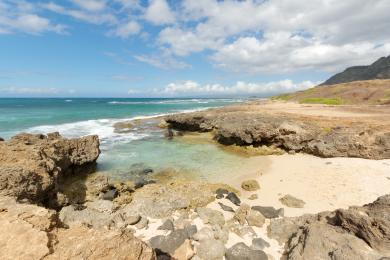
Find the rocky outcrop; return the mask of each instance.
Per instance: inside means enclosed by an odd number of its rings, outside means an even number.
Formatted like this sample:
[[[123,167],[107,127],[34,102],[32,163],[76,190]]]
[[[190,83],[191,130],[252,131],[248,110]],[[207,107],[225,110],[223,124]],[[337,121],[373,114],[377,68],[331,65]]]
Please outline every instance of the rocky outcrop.
[[[0,230],[1,234],[0,239],[1,259],[78,259],[137,259],[148,260],[155,259],[155,254],[153,250],[140,240],[136,239],[130,231],[125,229],[100,230],[88,227],[84,225],[76,225],[69,228],[62,228],[62,224],[59,219],[55,211],[43,208],[35,205],[18,203],[15,198],[0,196]]]
[[[369,66],[356,66],[348,68],[344,71],[333,76],[320,85],[330,85],[349,82],[362,80],[383,79],[390,79],[390,56],[386,57],[382,57]]]
[[[179,130],[204,132],[209,131],[213,131],[214,137],[218,142],[226,145],[255,146],[259,147],[263,145],[279,148],[291,152],[303,152],[322,157],[354,157],[374,159],[383,159],[390,158],[390,131],[370,124],[359,122],[349,122],[332,118],[328,120],[324,118],[288,115],[281,113],[277,114],[255,113],[243,112],[238,109],[232,111],[227,108],[223,109],[183,114],[172,115],[165,118],[171,127]]]
[[[51,200],[55,200],[59,182],[63,179],[73,174],[78,174],[93,170],[100,152],[99,147],[99,140],[97,136],[90,136],[74,139],[67,139],[63,138],[57,133],[54,133],[46,135],[18,134],[7,142],[0,142],[0,193],[4,195],[16,197],[18,199],[26,199],[32,202],[48,204]]]
[[[379,198],[374,202],[360,207],[351,207],[348,209],[341,209],[334,212],[326,212],[315,215],[306,215],[294,218],[286,218],[273,220],[268,228],[269,236],[276,239],[281,243],[286,243],[285,248],[285,254],[287,259],[378,259],[390,255],[390,195],[386,195]]]

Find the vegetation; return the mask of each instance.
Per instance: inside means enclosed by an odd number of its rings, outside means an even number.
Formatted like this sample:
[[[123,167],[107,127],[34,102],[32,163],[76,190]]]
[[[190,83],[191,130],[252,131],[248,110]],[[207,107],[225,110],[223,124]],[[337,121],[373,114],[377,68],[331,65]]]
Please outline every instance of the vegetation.
[[[343,100],[340,98],[306,98],[299,100],[299,103],[304,104],[318,104],[335,105],[341,105],[343,104]]]

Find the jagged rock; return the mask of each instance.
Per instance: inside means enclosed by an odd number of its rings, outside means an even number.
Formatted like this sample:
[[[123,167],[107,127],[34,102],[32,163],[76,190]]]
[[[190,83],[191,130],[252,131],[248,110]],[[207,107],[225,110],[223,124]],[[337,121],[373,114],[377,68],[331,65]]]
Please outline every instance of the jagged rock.
[[[248,225],[253,226],[261,227],[263,226],[265,222],[265,218],[259,211],[251,210],[246,217],[246,218]]]
[[[42,135],[20,134],[15,136],[7,142],[0,142],[0,191],[3,195],[14,196],[20,199],[27,199],[33,202],[50,203],[50,200],[55,200],[55,194],[57,193],[58,183],[61,179],[73,174],[77,174],[81,172],[90,171],[94,169],[94,165],[100,153],[99,146],[99,140],[97,136],[89,136],[76,139],[64,139],[57,133],[46,136]]]
[[[268,228],[268,233],[271,238],[275,238],[281,243],[287,243],[285,253],[288,259],[377,259],[390,253],[390,220],[389,216],[390,210],[390,195],[386,195],[379,198],[372,203],[359,207],[351,207],[347,210],[343,209],[337,210],[333,212],[325,212],[314,215],[306,215],[294,218],[287,218],[272,220]]]
[[[84,226],[76,226],[69,229],[60,229],[56,235],[57,243],[54,243],[53,248],[54,252],[44,259],[118,259],[129,260],[133,259],[142,260],[152,260],[156,259],[154,251],[144,243],[134,237],[130,230],[96,230],[88,228]]]
[[[173,254],[185,241],[187,239],[189,239],[187,231],[184,229],[177,229],[173,231],[169,234],[170,235],[164,236],[163,235],[152,237],[149,241],[150,245],[154,248],[159,250],[165,253]]]
[[[223,243],[221,241],[213,239],[205,239],[207,240],[202,240],[198,246],[196,248],[196,253],[201,259],[214,260],[222,260],[225,253],[225,247]]]
[[[260,187],[260,186],[256,180],[247,180],[243,182],[242,181],[241,188],[247,191],[255,191],[261,188]]]
[[[257,211],[259,211],[264,217],[269,218],[277,218],[284,215],[284,210],[285,209],[281,208],[277,210],[275,208],[271,207],[256,206],[252,206],[251,209]]]
[[[288,207],[295,208],[303,208],[305,204],[306,203],[302,200],[292,196],[292,195],[287,194],[278,200],[284,205]]]
[[[225,220],[223,214],[220,212],[219,211],[207,208],[197,208],[196,211],[197,212],[199,216],[205,224],[209,224],[214,225],[216,224],[222,226],[225,224]]]
[[[246,218],[250,211],[250,206],[248,204],[244,204],[244,202],[237,210],[233,218],[238,221],[241,225],[244,225],[246,221]]]
[[[234,192],[229,192],[226,198],[227,199],[231,201],[231,202],[237,206],[240,206],[241,202],[241,201],[238,197]]]
[[[261,238],[256,238],[252,240],[252,242],[251,249],[258,250],[262,250],[267,247],[270,247],[270,244],[268,242]]]
[[[236,244],[232,247],[227,250],[226,251],[226,255],[225,253],[226,260],[243,260],[241,259],[250,260],[267,260],[268,258],[266,254],[263,251],[259,250],[254,250],[250,248],[243,243],[242,242]]]
[[[229,212],[235,213],[233,212],[235,212],[233,208],[229,206],[225,205],[222,203],[218,202],[218,203],[222,210]]]
[[[159,227],[158,226],[158,230],[168,230],[173,231],[175,229],[174,226],[174,222],[173,224],[172,220],[168,219]]]

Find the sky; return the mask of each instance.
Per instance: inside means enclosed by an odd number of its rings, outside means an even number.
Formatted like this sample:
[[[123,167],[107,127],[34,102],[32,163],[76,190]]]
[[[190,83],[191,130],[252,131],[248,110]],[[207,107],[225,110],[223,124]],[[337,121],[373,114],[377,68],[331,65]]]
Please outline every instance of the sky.
[[[390,0],[253,0],[249,1],[175,0],[0,0],[0,97],[224,97],[265,96],[305,89],[316,85],[349,66],[370,64],[380,57],[390,55]]]

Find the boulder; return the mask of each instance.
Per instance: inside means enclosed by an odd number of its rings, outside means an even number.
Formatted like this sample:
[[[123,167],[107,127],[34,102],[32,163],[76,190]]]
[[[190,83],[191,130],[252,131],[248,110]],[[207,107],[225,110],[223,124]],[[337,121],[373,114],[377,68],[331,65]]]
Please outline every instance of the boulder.
[[[246,260],[267,260],[268,258],[266,254],[262,251],[260,250],[256,250],[252,249],[241,242],[236,244],[230,248],[226,250],[226,252],[225,256],[226,260],[241,260],[245,259]]]
[[[221,241],[213,239],[204,239],[206,240],[202,240],[198,246],[196,246],[196,253],[201,259],[214,260],[222,260],[225,253],[225,247],[223,243]]]
[[[292,196],[293,195],[286,195],[279,199],[279,200],[282,204],[288,207],[295,208],[303,208],[305,204],[306,203],[302,200]]]
[[[211,209],[207,208],[197,208],[196,211],[199,216],[205,224],[218,225],[223,226],[225,223],[225,219],[222,213],[216,210]]]
[[[231,201],[231,202],[237,206],[240,206],[241,202],[241,201],[238,197],[234,192],[229,192],[226,198],[227,199]]]
[[[165,253],[173,254],[185,241],[187,239],[189,239],[187,231],[184,229],[176,229],[166,236],[161,235],[153,237],[149,240],[149,242],[152,247],[152,248],[157,249]]]
[[[96,161],[100,153],[99,146],[99,140],[97,136],[90,136],[74,139],[64,139],[57,133],[46,135],[20,134],[15,136],[7,142],[0,142],[0,193],[4,195],[13,196],[19,199],[26,199],[32,202],[50,204],[50,201],[55,200],[59,182],[65,178],[72,174],[78,174],[92,171]]]
[[[284,215],[284,208],[276,209],[273,207],[254,206],[252,206],[251,209],[257,211],[259,211],[264,217],[269,218],[277,218]]]
[[[259,189],[260,189],[260,185],[259,184],[256,180],[247,180],[243,182],[242,181],[241,188],[247,191],[255,191]]]

